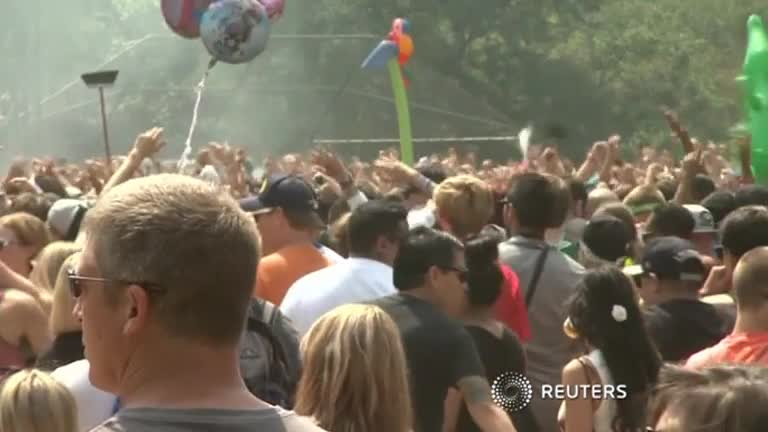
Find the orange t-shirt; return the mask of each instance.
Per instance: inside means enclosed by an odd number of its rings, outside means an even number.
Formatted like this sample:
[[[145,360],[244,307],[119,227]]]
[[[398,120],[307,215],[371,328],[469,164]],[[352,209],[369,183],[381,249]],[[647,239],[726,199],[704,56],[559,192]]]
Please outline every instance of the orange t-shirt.
[[[740,333],[733,333],[714,346],[701,351],[693,355],[686,363],[686,367],[697,369],[715,366],[719,364],[737,363],[738,364],[752,364],[768,367],[768,333],[756,333],[752,334]]]
[[[317,247],[310,243],[287,246],[261,259],[258,265],[256,285],[254,292],[254,296],[268,301],[279,306],[288,290],[296,281],[305,275],[324,268],[332,264]]]

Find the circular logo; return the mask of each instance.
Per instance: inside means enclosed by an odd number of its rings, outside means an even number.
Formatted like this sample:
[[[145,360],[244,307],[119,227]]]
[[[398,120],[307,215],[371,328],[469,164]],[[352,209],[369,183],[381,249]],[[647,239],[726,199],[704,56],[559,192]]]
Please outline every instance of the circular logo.
[[[491,394],[494,402],[508,412],[516,412],[522,410],[530,404],[533,396],[533,387],[530,381],[524,375],[514,372],[505,372],[496,378],[491,387]]]

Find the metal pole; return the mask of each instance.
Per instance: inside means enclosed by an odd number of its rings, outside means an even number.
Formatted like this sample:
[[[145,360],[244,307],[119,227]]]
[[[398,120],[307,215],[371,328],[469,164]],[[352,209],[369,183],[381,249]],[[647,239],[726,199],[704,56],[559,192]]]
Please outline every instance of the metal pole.
[[[112,174],[112,163],[111,150],[109,140],[107,121],[105,104],[104,91],[104,87],[99,87],[101,110],[103,129],[104,138],[105,152],[107,160],[107,165],[108,173]]]

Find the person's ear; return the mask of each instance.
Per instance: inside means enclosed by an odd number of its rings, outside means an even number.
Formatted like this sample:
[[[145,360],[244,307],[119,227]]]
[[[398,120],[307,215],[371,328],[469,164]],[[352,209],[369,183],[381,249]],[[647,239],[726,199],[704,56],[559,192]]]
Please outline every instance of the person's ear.
[[[431,266],[426,274],[426,278],[425,282],[430,286],[438,285],[438,281],[439,281],[442,275],[441,269],[436,266]]]
[[[121,308],[121,313],[125,314],[125,322],[123,330],[124,334],[129,335],[134,335],[142,331],[147,325],[149,319],[150,303],[149,293],[143,288],[137,285],[129,285],[126,290],[125,306]]]
[[[738,257],[736,257],[727,249],[723,248],[723,263],[726,267],[732,271],[735,267],[738,262]]]
[[[273,213],[271,215],[267,215],[267,217],[271,216],[277,218],[278,221],[279,219],[279,225],[289,226],[289,224],[287,218],[283,209],[279,207],[274,209]]]
[[[438,224],[441,229],[448,232],[452,232],[451,225],[449,221],[449,219],[443,210],[438,209],[437,214]]]

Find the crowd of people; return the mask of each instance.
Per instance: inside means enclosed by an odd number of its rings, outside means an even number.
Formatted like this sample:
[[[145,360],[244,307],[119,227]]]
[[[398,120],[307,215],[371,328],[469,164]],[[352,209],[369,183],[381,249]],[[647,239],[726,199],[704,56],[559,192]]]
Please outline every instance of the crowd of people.
[[[139,135],[128,155],[109,161],[94,159],[81,164],[47,160],[15,160],[3,182],[0,252],[0,424],[1,432],[301,431],[362,432],[590,432],[757,432],[768,426],[768,189],[752,183],[748,140],[743,145],[741,168],[733,170],[723,146],[698,143],[670,112],[666,118],[685,151],[680,161],[671,152],[646,145],[636,160],[623,160],[619,135],[593,145],[582,162],[570,161],[544,141],[521,161],[478,161],[472,152],[427,155],[412,167],[400,161],[396,150],[384,151],[372,162],[344,158],[324,149],[254,164],[243,149],[213,142],[198,152],[196,162],[182,169],[157,157],[165,144],[160,127]],[[539,388],[554,386],[622,386],[626,397],[602,397],[589,392],[559,399],[542,397]],[[521,391],[497,385],[510,372],[527,378],[534,389],[530,405],[520,404]]]

